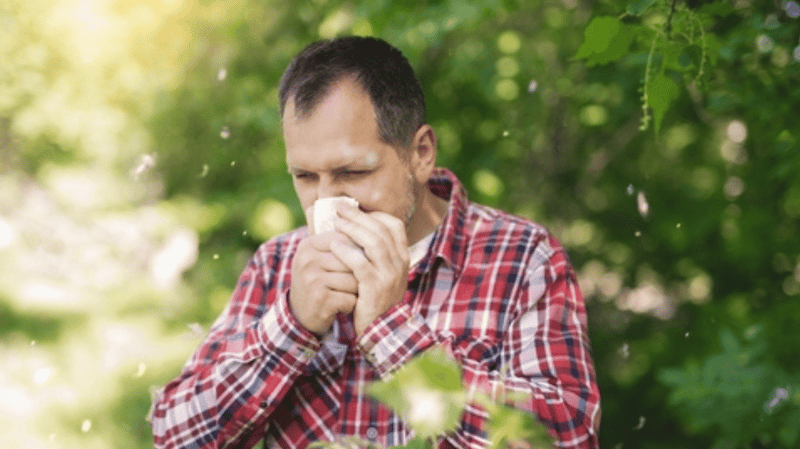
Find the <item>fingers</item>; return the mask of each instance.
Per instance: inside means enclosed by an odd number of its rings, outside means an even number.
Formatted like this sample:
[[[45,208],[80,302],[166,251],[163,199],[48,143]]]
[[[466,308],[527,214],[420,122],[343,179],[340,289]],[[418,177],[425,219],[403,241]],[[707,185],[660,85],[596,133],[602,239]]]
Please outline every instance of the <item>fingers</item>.
[[[327,273],[324,285],[330,290],[335,292],[348,293],[352,295],[357,295],[358,291],[358,281],[352,273],[331,272],[333,273]]]
[[[396,248],[399,253],[404,253],[408,247],[405,224],[402,221],[391,215],[383,212],[374,212],[369,215],[382,223],[389,231]]]
[[[289,299],[292,312],[302,326],[318,336],[323,335],[330,327],[337,313],[353,313],[358,295],[358,281],[348,267],[329,250],[330,241],[349,241],[346,236],[334,233],[326,233],[306,238],[300,243],[292,263],[292,283]],[[324,248],[327,241],[328,247]],[[316,249],[321,247],[325,250]]]
[[[405,232],[405,226],[403,222],[390,214],[379,212],[364,213],[356,208],[345,205],[338,208],[339,217],[335,222],[336,229],[351,239],[354,243],[362,248],[369,261],[377,265],[390,266],[407,264],[408,258],[408,251]]]
[[[301,304],[296,310],[293,303],[293,312],[298,320],[305,328],[318,336],[322,335],[327,332],[334,320],[337,313],[349,314],[354,312],[356,304],[357,298],[354,294],[336,291],[328,291],[325,295],[324,303],[311,307],[307,304]]]
[[[364,252],[354,246],[343,244],[337,241],[331,242],[331,252],[350,272],[354,273],[355,277],[360,280],[366,280],[365,277],[370,273],[374,271],[372,265]]]
[[[336,291],[332,291],[328,293],[328,302],[332,307],[332,309],[339,313],[348,314],[352,313],[355,307],[357,299],[355,294]]]
[[[315,256],[314,262],[318,267],[327,272],[342,273],[350,273],[351,271],[349,267],[345,264],[333,252],[327,251],[329,252],[318,252]]]

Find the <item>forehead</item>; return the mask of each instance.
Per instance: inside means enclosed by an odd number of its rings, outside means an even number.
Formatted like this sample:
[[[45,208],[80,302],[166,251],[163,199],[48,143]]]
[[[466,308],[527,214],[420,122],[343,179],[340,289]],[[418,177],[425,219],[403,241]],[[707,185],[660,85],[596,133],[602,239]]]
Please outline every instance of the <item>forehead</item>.
[[[335,170],[345,168],[352,168],[367,169],[376,167],[385,158],[379,152],[371,148],[358,148],[350,146],[336,147],[332,147],[322,152],[307,152],[287,149],[286,156],[286,162],[290,171],[320,171]]]
[[[307,166],[339,164],[339,165],[377,159],[381,157],[386,144],[380,139],[374,110],[371,100],[364,90],[353,81],[345,79],[334,85],[325,97],[307,114],[297,114],[292,99],[287,104],[282,121],[287,163],[291,166]]]

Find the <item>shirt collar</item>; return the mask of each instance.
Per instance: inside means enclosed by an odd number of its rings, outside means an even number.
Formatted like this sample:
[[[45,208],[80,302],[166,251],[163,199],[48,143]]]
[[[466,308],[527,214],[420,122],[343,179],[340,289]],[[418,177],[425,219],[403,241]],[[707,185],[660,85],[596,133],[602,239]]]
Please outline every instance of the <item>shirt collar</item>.
[[[466,192],[456,176],[450,171],[444,168],[435,168],[428,183],[428,187],[433,193],[449,202],[448,211],[436,231],[431,248],[430,257],[423,260],[420,268],[424,270],[438,258],[440,258],[459,272],[466,255],[466,248],[468,237],[465,230],[467,215],[468,201]]]

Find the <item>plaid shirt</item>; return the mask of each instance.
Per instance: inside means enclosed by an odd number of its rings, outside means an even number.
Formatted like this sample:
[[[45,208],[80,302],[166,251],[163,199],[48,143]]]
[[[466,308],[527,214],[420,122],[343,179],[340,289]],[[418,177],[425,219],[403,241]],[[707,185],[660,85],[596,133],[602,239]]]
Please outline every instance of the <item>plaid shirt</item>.
[[[263,243],[246,267],[228,305],[178,377],[166,385],[154,408],[152,423],[156,448],[249,448],[264,440],[267,447],[303,448],[315,441],[336,441],[350,436],[388,446],[404,445],[414,434],[391,410],[365,394],[365,384],[388,377],[413,356],[433,346],[442,344],[462,365],[463,384],[471,391],[532,393],[515,406],[534,412],[564,448],[598,448],[599,397],[589,345],[585,309],[573,270],[562,247],[544,228],[521,218],[469,202],[454,174],[438,168],[428,185],[436,195],[450,200],[449,211],[434,235],[427,255],[410,270],[405,299],[382,315],[357,339],[350,315],[340,315],[322,341],[300,326],[290,311],[288,297],[292,259],[299,242],[306,236],[305,227]],[[458,431],[439,439],[439,447],[486,447],[485,411],[474,404],[466,408]]]

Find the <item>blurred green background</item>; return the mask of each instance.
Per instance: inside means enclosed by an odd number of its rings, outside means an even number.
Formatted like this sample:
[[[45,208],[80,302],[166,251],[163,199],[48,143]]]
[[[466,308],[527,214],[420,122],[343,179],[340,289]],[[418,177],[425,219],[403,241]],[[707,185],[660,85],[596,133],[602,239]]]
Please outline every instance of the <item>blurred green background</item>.
[[[401,48],[418,71],[428,99],[429,117],[440,138],[439,162],[461,177],[471,199],[531,218],[548,226],[567,247],[586,298],[597,374],[603,397],[602,447],[606,448],[791,448],[800,446],[800,145],[800,7],[796,1],[573,0],[379,1],[2,0],[0,11],[0,391],[0,439],[7,448],[152,448],[147,416],[151,390],[173,378],[225,303],[246,260],[264,239],[302,224],[302,215],[284,165],[276,97],[278,79],[293,54],[315,39],[343,34],[379,35]]]

